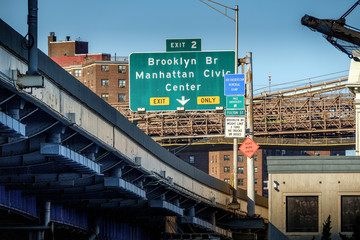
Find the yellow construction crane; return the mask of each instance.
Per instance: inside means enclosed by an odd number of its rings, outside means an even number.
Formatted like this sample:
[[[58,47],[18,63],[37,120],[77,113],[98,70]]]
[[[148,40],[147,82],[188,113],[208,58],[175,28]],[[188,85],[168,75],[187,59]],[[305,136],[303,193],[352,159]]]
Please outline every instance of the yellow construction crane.
[[[307,15],[304,16],[301,20],[302,24],[308,27],[312,30],[317,31],[324,34],[324,36],[330,43],[356,61],[360,61],[358,57],[354,56],[354,51],[360,54],[360,29],[347,25],[345,18],[360,4],[360,0],[358,0],[353,6],[338,19],[334,20],[330,19],[320,19]]]

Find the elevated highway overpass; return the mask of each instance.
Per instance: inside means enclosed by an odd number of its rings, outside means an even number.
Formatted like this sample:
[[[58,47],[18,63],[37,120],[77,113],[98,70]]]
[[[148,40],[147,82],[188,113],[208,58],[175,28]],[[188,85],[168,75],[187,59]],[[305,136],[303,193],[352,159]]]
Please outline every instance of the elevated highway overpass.
[[[214,178],[186,163],[163,148],[117,111],[92,92],[45,55],[39,50],[39,70],[43,78],[43,88],[24,88],[18,83],[26,74],[28,67],[28,55],[24,38],[0,19],[0,197],[0,239],[7,239],[59,239],[173,239],[177,238],[200,239],[237,239],[244,232],[249,235],[249,230],[256,228],[258,232],[264,231],[267,219],[267,199],[256,196],[255,218],[247,218],[247,200],[245,192],[239,190],[236,198],[240,208],[234,208],[231,203],[233,190],[229,184]]]

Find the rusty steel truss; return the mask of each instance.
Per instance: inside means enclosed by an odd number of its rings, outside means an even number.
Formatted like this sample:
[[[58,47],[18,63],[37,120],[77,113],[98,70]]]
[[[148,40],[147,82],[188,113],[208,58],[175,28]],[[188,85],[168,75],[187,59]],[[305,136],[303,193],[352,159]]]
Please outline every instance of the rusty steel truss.
[[[259,144],[290,145],[349,145],[354,144],[355,123],[354,102],[354,95],[345,86],[347,79],[339,79],[333,81],[275,93],[259,95],[253,97],[254,133],[255,139]],[[208,111],[188,111],[184,113],[170,112],[156,112],[136,113],[130,111],[128,105],[117,105],[116,108],[126,117],[148,135],[161,144],[185,144],[201,138],[208,138],[214,142],[229,142],[233,139],[224,139],[224,112]]]
[[[355,123],[354,102],[354,95],[346,88],[345,84],[347,79],[340,79],[333,81],[314,85],[271,94],[254,97],[254,128],[255,134],[260,142],[270,144],[291,144],[302,145],[306,144],[317,145],[321,144],[326,145],[354,144]]]

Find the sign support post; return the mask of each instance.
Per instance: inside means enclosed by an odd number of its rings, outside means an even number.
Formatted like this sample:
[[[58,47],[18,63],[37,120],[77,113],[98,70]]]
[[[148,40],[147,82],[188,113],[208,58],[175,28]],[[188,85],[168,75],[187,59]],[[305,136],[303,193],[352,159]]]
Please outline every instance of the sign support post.
[[[238,206],[238,208],[240,208],[239,204],[237,200],[237,168],[238,148],[238,139],[235,137],[233,140],[233,188],[234,188],[233,192],[233,196],[232,205],[234,206]],[[238,5],[236,5],[235,8],[235,15],[236,13],[235,20],[235,72],[233,73],[237,74],[238,72]]]
[[[253,92],[252,69],[252,53],[248,52],[246,55],[246,82],[247,80],[246,87],[246,101],[247,123],[247,129],[248,137],[253,140],[254,136],[253,117]],[[255,199],[254,166],[254,161],[253,157],[247,157],[247,198],[248,200],[247,207],[248,217],[255,217]]]

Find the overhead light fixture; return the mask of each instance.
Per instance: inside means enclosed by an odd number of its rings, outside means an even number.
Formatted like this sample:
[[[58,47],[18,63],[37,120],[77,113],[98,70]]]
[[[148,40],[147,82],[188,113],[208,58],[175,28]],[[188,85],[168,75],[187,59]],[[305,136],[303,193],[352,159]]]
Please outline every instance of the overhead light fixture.
[[[184,113],[185,112],[185,108],[183,107],[177,107],[177,108],[176,112],[180,113]]]
[[[224,108],[221,106],[217,106],[216,108],[216,112],[223,112]]]
[[[21,88],[25,88],[36,87],[40,88],[44,87],[44,77],[40,75],[22,75],[17,78],[17,85]]]
[[[137,112],[141,114],[141,113],[145,113],[146,111],[146,109],[144,108],[139,108],[138,107]]]

